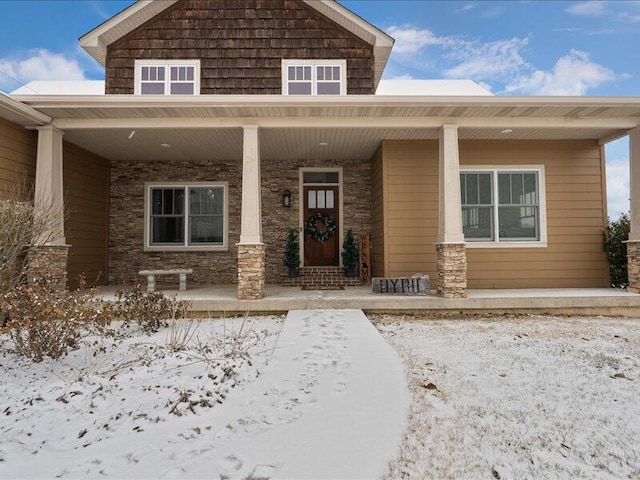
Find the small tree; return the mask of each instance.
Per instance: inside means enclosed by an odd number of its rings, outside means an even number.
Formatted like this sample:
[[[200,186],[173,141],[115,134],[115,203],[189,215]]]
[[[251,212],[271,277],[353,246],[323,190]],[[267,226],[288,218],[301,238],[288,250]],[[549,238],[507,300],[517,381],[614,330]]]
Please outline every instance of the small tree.
[[[284,257],[284,264],[289,270],[289,277],[294,278],[298,276],[298,270],[300,265],[299,244],[298,235],[295,229],[290,228],[288,231],[285,248]]]
[[[616,221],[609,221],[608,225],[603,234],[603,248],[606,253],[609,266],[611,286],[617,288],[626,288],[629,284],[628,280],[627,261],[627,250],[625,241],[629,239],[630,225],[630,218],[629,214],[622,214]]]
[[[347,230],[343,244],[342,255],[343,264],[345,271],[345,275],[349,277],[355,277],[357,274],[357,270],[359,262],[359,253],[354,238],[353,234],[351,229]]]

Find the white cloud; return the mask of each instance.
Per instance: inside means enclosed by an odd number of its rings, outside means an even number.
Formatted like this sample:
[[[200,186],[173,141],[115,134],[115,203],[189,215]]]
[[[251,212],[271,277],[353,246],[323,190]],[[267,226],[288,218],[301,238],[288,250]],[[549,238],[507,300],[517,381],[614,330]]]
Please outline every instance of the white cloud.
[[[611,219],[616,219],[623,213],[628,212],[630,207],[629,197],[630,193],[629,186],[629,164],[628,159],[624,158],[607,161],[606,168],[607,189],[608,209],[608,214]]]
[[[591,1],[587,1],[575,3],[568,7],[565,11],[570,14],[578,16],[599,16],[607,12],[607,1],[601,1],[593,0]]]
[[[451,78],[479,79],[489,80],[512,75],[518,72],[527,65],[520,52],[528,43],[529,39],[512,38],[514,39],[483,43],[477,42],[467,42],[460,45],[451,52],[449,56],[460,62],[458,65],[445,71],[444,76]]]
[[[479,5],[476,3],[468,3],[453,12],[457,14],[467,12],[473,9]]]
[[[587,53],[572,49],[569,54],[562,57],[558,60],[551,71],[536,70],[529,75],[524,75],[507,85],[506,92],[533,95],[585,95],[589,89],[597,87],[606,82],[611,81],[617,78],[615,73],[606,67],[590,61]]]
[[[51,52],[45,49],[38,49],[29,51],[26,58],[12,58],[4,57],[0,58],[0,88],[5,88],[10,91],[17,88],[21,85],[31,81],[42,80],[82,80],[86,79],[84,70],[76,59],[66,57],[65,55]]]
[[[400,27],[396,26],[392,26],[386,31],[396,40],[393,49],[394,53],[404,54],[409,53],[416,53],[425,46],[430,45],[435,45],[444,46],[453,44],[457,41],[452,37],[439,37],[433,34],[433,32],[427,29],[420,29],[409,26]]]

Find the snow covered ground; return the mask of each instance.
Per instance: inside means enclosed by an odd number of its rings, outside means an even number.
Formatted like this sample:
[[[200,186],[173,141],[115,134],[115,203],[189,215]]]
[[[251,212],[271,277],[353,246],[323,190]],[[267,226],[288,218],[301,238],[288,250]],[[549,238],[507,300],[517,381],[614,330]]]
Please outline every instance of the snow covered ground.
[[[571,319],[534,317],[469,320],[419,320],[381,315],[375,320],[379,329],[402,356],[413,397],[407,430],[399,456],[390,466],[387,478],[501,478],[640,478],[640,321],[599,318],[579,318]]]
[[[151,336],[131,334],[121,341],[103,340],[94,345],[89,338],[84,347],[58,362],[28,363],[7,352],[5,341],[0,359],[0,478],[271,478],[380,478],[400,444],[410,400],[400,359],[360,310],[291,311],[284,323],[282,317],[250,318],[245,323],[245,336],[233,336],[243,321],[201,321],[186,350],[171,351],[171,328]],[[231,348],[248,354],[229,356]]]

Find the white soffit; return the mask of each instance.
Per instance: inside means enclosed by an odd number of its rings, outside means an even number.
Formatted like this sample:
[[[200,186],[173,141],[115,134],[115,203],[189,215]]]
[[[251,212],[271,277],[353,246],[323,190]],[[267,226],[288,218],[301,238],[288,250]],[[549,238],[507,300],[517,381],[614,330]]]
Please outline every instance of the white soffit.
[[[107,46],[119,39],[177,2],[179,0],[138,0],[137,2],[106,21],[81,37],[79,39],[81,47],[101,64],[104,66],[106,59],[106,50]]]

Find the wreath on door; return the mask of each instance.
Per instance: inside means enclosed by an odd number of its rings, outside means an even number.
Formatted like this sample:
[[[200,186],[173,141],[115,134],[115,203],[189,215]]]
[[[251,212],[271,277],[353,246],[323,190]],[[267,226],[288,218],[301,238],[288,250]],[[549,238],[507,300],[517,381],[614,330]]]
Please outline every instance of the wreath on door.
[[[310,216],[306,223],[305,231],[309,234],[312,239],[322,243],[332,238],[337,228],[335,221],[330,216],[323,213],[317,213]],[[322,232],[318,228],[318,222],[322,222],[325,226],[325,228]]]

